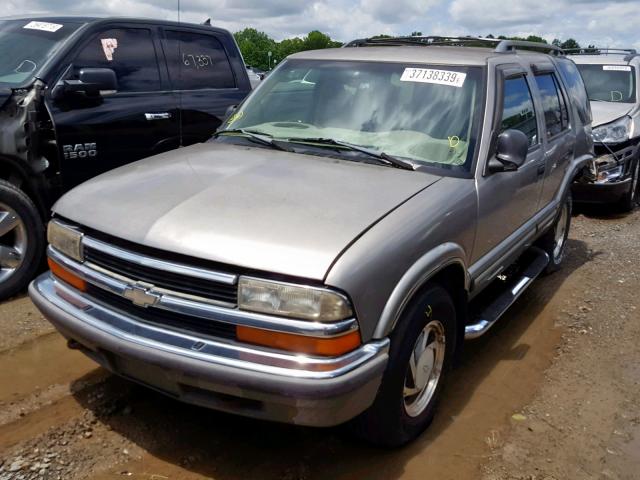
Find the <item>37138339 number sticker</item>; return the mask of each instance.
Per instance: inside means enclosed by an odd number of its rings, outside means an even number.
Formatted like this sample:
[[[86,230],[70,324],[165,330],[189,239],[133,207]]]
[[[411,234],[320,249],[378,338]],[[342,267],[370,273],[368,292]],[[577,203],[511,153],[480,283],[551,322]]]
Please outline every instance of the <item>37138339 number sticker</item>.
[[[430,83],[435,84],[447,85],[459,88],[463,86],[466,78],[466,73],[445,70],[418,68],[405,68],[400,80],[406,82]]]

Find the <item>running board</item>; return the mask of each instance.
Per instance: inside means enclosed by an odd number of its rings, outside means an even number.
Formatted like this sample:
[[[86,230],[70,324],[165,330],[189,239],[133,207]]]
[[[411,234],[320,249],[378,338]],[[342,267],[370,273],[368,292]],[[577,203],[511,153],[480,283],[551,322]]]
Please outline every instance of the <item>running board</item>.
[[[476,317],[476,322],[465,327],[465,340],[478,338],[486,333],[513,304],[519,297],[544,270],[547,266],[549,262],[549,257],[547,253],[541,249],[536,247],[530,247],[529,252],[533,254],[534,258],[523,271],[513,286],[502,293]]]

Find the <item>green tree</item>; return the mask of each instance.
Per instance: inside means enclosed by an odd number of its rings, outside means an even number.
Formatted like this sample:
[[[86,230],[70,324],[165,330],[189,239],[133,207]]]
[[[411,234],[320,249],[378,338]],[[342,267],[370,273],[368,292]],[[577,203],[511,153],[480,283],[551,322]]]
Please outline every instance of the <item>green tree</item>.
[[[330,38],[330,36],[318,31],[311,31],[303,40],[304,50],[312,50],[330,48],[338,47],[342,45],[342,43],[334,41]]]
[[[560,44],[562,49],[579,49],[580,47],[579,43],[574,39],[570,38]]]
[[[547,40],[539,36],[533,35],[528,35],[525,40],[528,41],[538,43],[548,43]]]
[[[266,70],[269,68],[269,61],[268,52],[271,51],[273,53],[276,49],[277,43],[265,33],[252,28],[247,28],[243,30],[234,34],[234,35],[247,65],[254,66]]]
[[[413,31],[410,36],[415,37],[419,37],[423,36],[423,33],[420,31]]]

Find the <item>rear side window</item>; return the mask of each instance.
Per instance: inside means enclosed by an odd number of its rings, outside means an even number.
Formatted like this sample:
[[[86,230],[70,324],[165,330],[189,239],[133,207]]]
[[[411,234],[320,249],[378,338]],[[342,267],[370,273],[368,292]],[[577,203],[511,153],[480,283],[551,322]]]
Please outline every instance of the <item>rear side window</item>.
[[[192,90],[226,88],[232,88],[236,86],[230,63],[221,42],[215,36],[181,31],[166,31],[167,54],[171,81],[178,90]]]
[[[73,62],[76,74],[82,68],[109,68],[115,71],[118,81],[118,91],[129,92],[155,91],[160,90],[160,77],[156,54],[150,30],[134,28],[119,28],[107,30],[98,34],[82,49]]]
[[[567,106],[558,85],[557,80],[553,74],[549,73],[534,76],[541,96],[547,133],[547,137],[553,137],[568,128],[568,113]]]
[[[526,134],[529,140],[529,147],[538,143],[538,135],[535,111],[530,90],[524,76],[506,79],[504,85],[504,97],[501,127],[501,132],[510,129],[514,129],[519,130]]]
[[[580,120],[583,125],[591,124],[592,118],[590,104],[583,79],[576,65],[568,59],[556,58],[560,74],[567,88],[569,97],[575,106]]]

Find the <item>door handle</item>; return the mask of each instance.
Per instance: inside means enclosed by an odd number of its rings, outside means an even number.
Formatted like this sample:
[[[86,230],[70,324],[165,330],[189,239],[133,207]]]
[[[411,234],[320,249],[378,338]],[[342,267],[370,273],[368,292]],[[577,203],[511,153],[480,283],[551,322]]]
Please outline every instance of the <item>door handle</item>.
[[[168,112],[164,112],[160,113],[145,113],[145,117],[147,121],[163,120],[170,119],[172,115]]]
[[[546,165],[547,164],[543,163],[539,165],[537,169],[537,175],[539,176],[544,175],[546,169]]]

